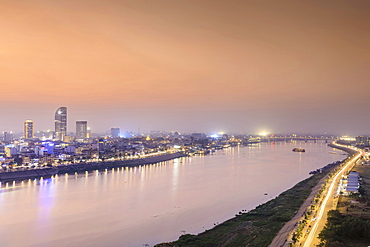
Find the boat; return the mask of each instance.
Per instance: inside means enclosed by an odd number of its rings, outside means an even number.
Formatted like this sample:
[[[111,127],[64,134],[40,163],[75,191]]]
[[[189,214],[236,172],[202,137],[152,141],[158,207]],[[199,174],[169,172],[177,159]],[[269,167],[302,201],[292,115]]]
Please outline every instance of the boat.
[[[293,148],[292,151],[295,152],[305,152],[305,149],[301,148]]]

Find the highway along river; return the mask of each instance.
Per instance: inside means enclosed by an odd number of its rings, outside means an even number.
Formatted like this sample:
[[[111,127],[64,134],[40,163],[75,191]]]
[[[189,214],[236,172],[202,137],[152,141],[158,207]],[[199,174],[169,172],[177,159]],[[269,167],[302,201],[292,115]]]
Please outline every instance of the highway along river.
[[[236,147],[220,150],[213,154],[205,156],[186,157],[153,165],[131,168],[123,168],[100,172],[93,172],[75,175],[64,175],[42,180],[30,180],[19,183],[2,183],[0,191],[0,245],[9,247],[38,246],[97,246],[120,246],[139,247],[174,240],[184,233],[198,233],[211,228],[215,223],[227,220],[243,209],[249,210],[260,204],[269,200],[309,176],[309,171],[322,167],[331,162],[344,159],[343,152],[331,149],[324,143],[296,142],[292,143],[278,142],[245,147]],[[292,152],[293,147],[305,148],[306,153]]]

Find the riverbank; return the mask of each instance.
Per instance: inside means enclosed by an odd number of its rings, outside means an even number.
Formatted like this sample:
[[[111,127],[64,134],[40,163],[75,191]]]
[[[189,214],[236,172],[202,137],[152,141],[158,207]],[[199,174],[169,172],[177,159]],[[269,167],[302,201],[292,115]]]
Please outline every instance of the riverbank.
[[[223,246],[268,246],[279,231],[298,211],[301,206],[310,194],[312,190],[330,171],[328,171],[316,174],[300,182],[290,189],[282,193],[277,197],[263,204],[248,212],[241,211],[237,213],[235,217],[225,222],[218,225],[211,229],[197,235],[187,234],[180,236],[179,240],[173,242],[157,244],[155,247],[180,247],[185,246],[190,247]]]
[[[269,247],[284,246],[287,242],[289,235],[293,232],[294,228],[298,226],[298,223],[307,212],[308,209],[312,203],[316,195],[318,194],[325,183],[327,178],[330,173],[330,172],[334,170],[334,166],[331,166],[331,168],[318,182],[312,189],[310,194],[302,204],[295,216],[284,225],[277,234],[274,238],[269,246]],[[337,167],[339,164],[338,162]]]
[[[329,144],[328,145],[328,146],[334,148],[344,151],[350,155],[354,154],[357,152],[352,149],[348,147],[345,147],[345,146],[332,143],[331,143]]]
[[[34,169],[17,171],[1,172],[0,175],[0,182],[13,181],[19,181],[29,179],[39,178],[44,177],[44,178],[49,177],[56,175],[59,171],[58,169],[52,168],[44,168],[42,169]]]
[[[188,156],[180,152],[165,154],[161,155],[143,158],[138,159],[124,160],[108,161],[100,162],[82,163],[70,165],[66,165],[58,166],[58,174],[72,173],[79,172],[83,172],[96,170],[100,170],[116,168],[123,167],[133,167],[158,163],[178,158]]]
[[[152,164],[158,163],[178,158],[188,156],[180,152],[165,154],[156,156],[143,158],[139,159],[125,160],[110,161],[100,162],[82,163],[67,165],[62,165],[51,168],[34,169],[30,169],[17,171],[1,172],[0,175],[0,181],[19,181],[23,180],[30,179],[45,177],[50,177],[57,174],[73,173],[77,173],[89,171],[109,169],[123,167],[133,167]]]

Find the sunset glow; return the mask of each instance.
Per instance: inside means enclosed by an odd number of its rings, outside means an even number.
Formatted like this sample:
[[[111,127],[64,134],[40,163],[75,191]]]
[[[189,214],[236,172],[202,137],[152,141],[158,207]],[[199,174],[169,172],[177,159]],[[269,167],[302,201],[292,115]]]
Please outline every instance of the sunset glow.
[[[370,32],[369,1],[337,1],[333,2],[311,1],[157,1],[58,1],[2,1],[0,11],[1,52],[0,76],[3,106],[0,111],[3,117],[0,128],[5,131],[20,131],[25,119],[33,119],[36,130],[53,128],[53,112],[60,106],[67,106],[69,110],[69,122],[84,119],[88,120],[93,131],[103,131],[117,125],[126,130],[136,130],[139,126],[142,130],[161,129],[187,131],[204,131],[221,128],[227,131],[258,131],[258,126],[269,122],[274,129],[282,131],[328,131],[360,134],[367,130],[370,116],[366,114],[369,101],[368,92],[370,88],[369,56]]]

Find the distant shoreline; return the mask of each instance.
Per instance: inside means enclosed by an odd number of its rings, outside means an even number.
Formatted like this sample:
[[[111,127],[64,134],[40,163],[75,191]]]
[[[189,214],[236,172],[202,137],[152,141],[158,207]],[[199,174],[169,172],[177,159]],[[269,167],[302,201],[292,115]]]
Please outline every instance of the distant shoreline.
[[[107,161],[87,163],[83,163],[68,165],[62,165],[54,167],[38,169],[30,169],[18,171],[0,172],[0,182],[19,181],[30,179],[35,179],[45,177],[50,177],[57,174],[74,173],[79,173],[88,171],[108,169],[123,167],[137,167],[137,166],[153,164],[187,156],[186,154],[179,152],[175,152],[177,153],[166,154],[150,157],[129,160]]]

